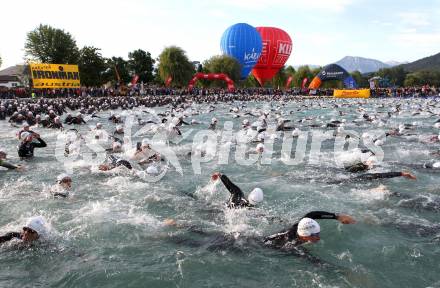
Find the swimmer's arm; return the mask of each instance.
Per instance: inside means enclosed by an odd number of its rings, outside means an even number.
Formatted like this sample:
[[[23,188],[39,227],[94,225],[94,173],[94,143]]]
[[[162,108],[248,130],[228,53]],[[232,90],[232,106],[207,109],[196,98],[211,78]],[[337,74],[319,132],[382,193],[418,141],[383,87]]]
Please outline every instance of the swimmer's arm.
[[[357,178],[361,178],[371,180],[377,179],[390,178],[401,177],[401,176],[414,180],[416,180],[416,177],[413,175],[407,172],[387,172],[385,173],[368,173],[360,176]]]
[[[5,236],[0,236],[0,243],[2,243],[12,240],[14,238],[22,239],[21,238],[21,234],[17,232],[11,232],[4,235]]]
[[[285,230],[280,232],[273,234],[264,238],[263,241],[266,244],[272,243],[268,241],[277,241],[285,239],[287,239],[288,233],[289,232]]]
[[[20,167],[16,166],[4,161],[0,161],[0,166],[8,169],[14,170]]]
[[[220,177],[221,180],[224,185],[231,194],[239,197],[244,198],[244,195],[240,188],[233,183],[227,176],[222,174]]]
[[[38,137],[37,140],[40,142],[38,143],[33,143],[34,147],[42,148],[47,147],[47,145],[45,141]]]
[[[339,214],[322,211],[313,211],[308,213],[302,218],[321,219],[333,219],[337,220],[343,224],[354,224],[356,221],[351,216],[343,214]]]
[[[337,215],[334,213],[327,212],[323,211],[313,211],[308,213],[302,218],[320,219],[337,219]]]

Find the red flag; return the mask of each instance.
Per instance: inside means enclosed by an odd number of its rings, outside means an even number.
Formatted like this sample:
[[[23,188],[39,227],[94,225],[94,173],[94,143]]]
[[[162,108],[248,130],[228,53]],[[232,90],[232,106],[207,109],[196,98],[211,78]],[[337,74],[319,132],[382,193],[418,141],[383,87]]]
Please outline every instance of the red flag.
[[[172,80],[172,76],[170,76],[166,79],[165,84],[167,88],[170,84]]]
[[[305,87],[308,81],[308,80],[307,76],[306,78],[304,78],[302,82],[302,87],[301,85],[302,89],[305,89]]]
[[[139,76],[135,74],[132,79],[131,84],[134,85],[136,84],[139,79]]]
[[[285,89],[289,88],[290,85],[293,79],[293,77],[291,76],[289,76],[286,83],[285,88]]]

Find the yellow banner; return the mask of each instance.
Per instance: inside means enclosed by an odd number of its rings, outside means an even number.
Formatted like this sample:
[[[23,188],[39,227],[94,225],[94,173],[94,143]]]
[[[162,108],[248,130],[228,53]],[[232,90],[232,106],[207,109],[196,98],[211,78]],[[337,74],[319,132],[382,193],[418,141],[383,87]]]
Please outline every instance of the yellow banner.
[[[334,92],[333,96],[336,98],[369,98],[370,96],[370,89],[362,89],[358,90],[334,90]]]
[[[31,76],[33,83],[33,88],[80,88],[80,79],[79,74],[78,65],[59,64],[30,64]]]

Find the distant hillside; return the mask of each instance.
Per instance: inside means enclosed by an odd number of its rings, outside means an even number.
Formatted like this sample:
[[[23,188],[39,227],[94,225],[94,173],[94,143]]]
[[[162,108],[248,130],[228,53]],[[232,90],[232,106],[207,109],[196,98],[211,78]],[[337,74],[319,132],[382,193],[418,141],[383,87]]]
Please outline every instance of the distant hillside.
[[[298,70],[298,68],[303,66],[307,66],[311,69],[319,68],[321,67],[320,65],[310,64],[305,64],[303,65],[297,65],[293,66],[295,70]]]
[[[391,61],[388,61],[384,63],[392,67],[401,65],[410,63],[406,61],[406,62]]]
[[[346,69],[349,72],[358,71],[362,73],[366,73],[375,72],[383,68],[389,68],[392,66],[377,60],[360,57],[357,57],[347,56],[335,63]]]
[[[399,66],[399,67],[403,67],[406,71],[413,72],[415,72],[425,70],[440,71],[440,53],[438,53],[438,54],[418,60],[417,61]]]

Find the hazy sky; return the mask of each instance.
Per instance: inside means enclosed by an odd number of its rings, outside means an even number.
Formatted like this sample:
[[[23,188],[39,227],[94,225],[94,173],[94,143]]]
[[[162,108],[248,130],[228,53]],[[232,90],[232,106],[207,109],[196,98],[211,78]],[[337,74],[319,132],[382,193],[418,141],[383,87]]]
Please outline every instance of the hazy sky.
[[[176,45],[184,49],[191,60],[202,61],[214,55],[220,54],[220,39],[223,32],[229,26],[239,22],[244,22],[254,26],[272,26],[281,28],[289,34],[293,41],[293,51],[287,63],[291,65],[308,64],[324,65],[338,60],[346,55],[359,56],[381,60],[412,61],[440,52],[440,0],[397,1],[377,0],[225,0],[115,0],[97,1],[91,0],[59,1],[43,0],[35,1],[5,0],[0,3],[0,56],[3,60],[3,68],[22,62],[24,54],[23,50],[26,34],[42,23],[71,32],[80,48],[85,45],[101,48],[104,57],[118,56],[127,58],[129,52],[140,48],[150,52],[155,58],[165,46]]]

